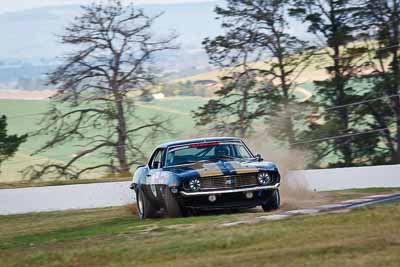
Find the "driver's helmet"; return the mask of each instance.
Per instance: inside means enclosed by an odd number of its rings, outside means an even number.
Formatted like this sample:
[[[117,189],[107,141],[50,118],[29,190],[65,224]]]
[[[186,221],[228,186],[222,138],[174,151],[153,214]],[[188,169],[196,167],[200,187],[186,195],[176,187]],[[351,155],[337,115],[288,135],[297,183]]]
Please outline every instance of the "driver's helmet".
[[[217,147],[216,145],[215,151],[215,155],[216,157],[220,157],[229,156],[229,151],[226,145],[218,145]]]

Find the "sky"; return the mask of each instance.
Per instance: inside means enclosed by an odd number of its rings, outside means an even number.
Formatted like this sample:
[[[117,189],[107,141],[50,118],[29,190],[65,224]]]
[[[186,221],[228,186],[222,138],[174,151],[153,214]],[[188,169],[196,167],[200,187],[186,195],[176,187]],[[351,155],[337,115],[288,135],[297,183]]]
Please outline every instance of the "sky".
[[[85,4],[93,2],[93,0],[0,0],[0,13],[16,11],[33,8],[47,6],[55,5],[78,4]],[[133,2],[140,4],[164,4],[183,3],[204,2],[213,0],[134,0]],[[128,2],[132,2],[132,0],[122,0]]]

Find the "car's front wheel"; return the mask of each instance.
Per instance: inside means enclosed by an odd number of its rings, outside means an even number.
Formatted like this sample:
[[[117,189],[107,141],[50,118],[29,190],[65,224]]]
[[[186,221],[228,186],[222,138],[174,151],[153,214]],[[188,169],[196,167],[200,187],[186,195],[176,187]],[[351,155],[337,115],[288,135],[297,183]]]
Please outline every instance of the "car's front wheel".
[[[266,212],[268,212],[276,210],[280,208],[280,195],[279,190],[275,190],[271,192],[268,197],[267,200],[266,204],[262,205],[263,210]]]
[[[182,209],[176,199],[168,188],[166,188],[163,193],[167,214],[170,218],[182,217],[183,215]]]
[[[153,204],[149,201],[141,188],[139,188],[136,192],[136,199],[138,215],[141,220],[147,219],[148,218],[152,218],[156,216],[157,210]]]

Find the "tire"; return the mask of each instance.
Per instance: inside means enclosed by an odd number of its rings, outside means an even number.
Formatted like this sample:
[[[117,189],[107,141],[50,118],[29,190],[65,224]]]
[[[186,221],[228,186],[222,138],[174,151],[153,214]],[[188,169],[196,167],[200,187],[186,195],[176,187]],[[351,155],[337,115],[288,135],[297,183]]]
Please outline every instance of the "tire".
[[[139,188],[136,193],[136,200],[138,213],[139,219],[143,220],[146,219],[150,218],[154,218],[157,212],[156,208],[148,199],[141,188]]]
[[[279,190],[274,190],[269,196],[267,199],[267,203],[264,205],[262,205],[263,210],[266,212],[270,212],[276,210],[278,210],[280,207],[280,194]]]
[[[183,215],[183,210],[171,192],[167,186],[163,192],[163,195],[165,203],[167,213],[168,217],[173,218],[182,217]]]

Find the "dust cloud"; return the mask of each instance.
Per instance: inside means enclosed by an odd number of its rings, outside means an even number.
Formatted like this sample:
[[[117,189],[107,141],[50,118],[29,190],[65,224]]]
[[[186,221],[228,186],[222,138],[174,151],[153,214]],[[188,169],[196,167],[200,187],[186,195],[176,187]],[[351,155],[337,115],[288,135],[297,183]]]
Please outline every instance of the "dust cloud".
[[[304,170],[306,166],[306,160],[309,154],[309,151],[303,151],[290,149],[270,137],[267,132],[262,131],[252,135],[252,137],[246,138],[244,139],[245,143],[249,146],[253,153],[257,154],[261,154],[265,161],[270,161],[276,163],[279,169],[281,176],[281,187],[280,191],[281,195],[281,209],[284,210],[307,208],[315,207],[317,205],[326,203],[327,199],[323,194],[312,191],[309,186],[303,174],[298,173],[294,174],[289,172],[295,170]],[[216,133],[208,130],[201,129],[198,132],[189,134],[184,138],[198,138],[218,136]]]
[[[304,170],[306,167],[306,162],[309,152],[307,151],[295,150],[283,145],[269,137],[267,132],[255,134],[251,137],[244,140],[246,143],[255,154],[261,154],[265,161],[270,161],[276,163],[281,175],[281,187],[280,191],[281,195],[281,207],[285,210],[314,207],[316,205],[324,202],[323,196],[311,190],[304,175],[300,173],[290,173],[290,171],[299,170]]]

